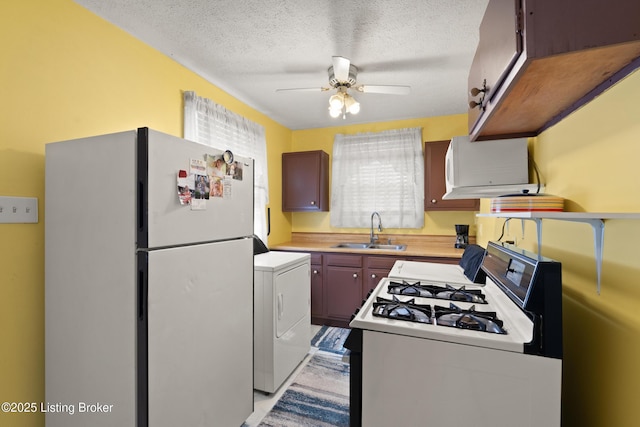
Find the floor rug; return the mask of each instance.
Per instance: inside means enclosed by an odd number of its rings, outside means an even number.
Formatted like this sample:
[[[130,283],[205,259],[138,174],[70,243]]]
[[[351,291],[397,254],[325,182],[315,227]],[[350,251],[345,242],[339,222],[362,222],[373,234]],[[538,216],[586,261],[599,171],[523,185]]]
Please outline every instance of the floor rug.
[[[342,361],[342,357],[337,354],[325,353],[319,351],[314,354],[307,364],[300,372],[275,405],[262,421],[258,427],[336,427],[349,425],[349,364]]]
[[[311,340],[311,345],[320,349],[320,350],[338,354],[344,354],[346,350],[343,345],[351,329],[349,329],[334,327],[324,325]]]

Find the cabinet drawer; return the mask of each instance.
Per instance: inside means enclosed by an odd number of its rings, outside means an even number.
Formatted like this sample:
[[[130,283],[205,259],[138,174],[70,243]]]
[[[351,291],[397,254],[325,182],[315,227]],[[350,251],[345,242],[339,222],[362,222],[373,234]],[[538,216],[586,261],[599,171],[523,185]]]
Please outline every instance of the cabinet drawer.
[[[310,263],[313,264],[322,264],[323,253],[311,253],[310,256]]]
[[[325,254],[326,264],[333,266],[356,267],[362,267],[362,256],[358,255],[331,254]]]
[[[397,260],[406,259],[402,257],[380,256],[367,256],[365,263],[366,267],[372,269],[383,269],[390,270],[393,266]]]

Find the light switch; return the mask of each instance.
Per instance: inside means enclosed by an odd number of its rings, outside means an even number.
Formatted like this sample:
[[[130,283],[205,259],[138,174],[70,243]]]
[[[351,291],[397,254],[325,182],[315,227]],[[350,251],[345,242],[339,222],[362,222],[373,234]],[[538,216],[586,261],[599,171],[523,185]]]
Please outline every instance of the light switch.
[[[0,223],[38,223],[38,199],[29,197],[14,197],[0,196]]]

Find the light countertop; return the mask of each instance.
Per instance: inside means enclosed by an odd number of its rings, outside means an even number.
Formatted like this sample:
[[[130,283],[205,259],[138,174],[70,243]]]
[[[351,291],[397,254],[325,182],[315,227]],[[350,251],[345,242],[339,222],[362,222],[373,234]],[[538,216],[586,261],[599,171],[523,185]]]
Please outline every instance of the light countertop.
[[[342,243],[365,243],[369,241],[369,234],[341,233],[292,233],[292,241],[273,245],[269,249],[287,251],[328,252],[379,255],[409,256],[443,258],[460,258],[465,250],[454,248],[455,236],[409,235],[388,234],[380,233],[378,243],[385,244],[391,239],[391,244],[398,245],[406,245],[406,250],[402,251],[396,250],[336,248],[332,246]],[[470,236],[470,244],[475,240]]]

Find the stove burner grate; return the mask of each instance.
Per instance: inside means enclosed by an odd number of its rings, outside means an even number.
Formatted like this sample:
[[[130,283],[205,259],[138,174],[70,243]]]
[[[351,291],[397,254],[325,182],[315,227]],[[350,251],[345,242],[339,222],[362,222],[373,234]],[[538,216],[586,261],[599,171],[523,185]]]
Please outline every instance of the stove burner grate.
[[[401,301],[396,297],[394,295],[392,300],[386,299],[378,296],[373,304],[373,310],[372,314],[375,316],[422,323],[432,323],[432,311],[429,305],[416,304],[413,298],[407,301]]]
[[[463,329],[467,329],[499,334],[508,334],[503,328],[503,322],[498,318],[495,312],[475,311],[475,305],[466,310],[462,309],[451,303],[449,308],[438,306],[434,306],[434,314],[436,325],[448,326]]]
[[[475,304],[468,309],[462,309],[451,302],[449,307],[437,306],[431,307],[430,305],[416,304],[414,297],[404,302],[392,294],[392,300],[377,296],[372,309],[373,316],[405,321],[443,326],[497,334],[508,334],[503,328],[503,321],[497,318],[497,312],[476,311]]]
[[[463,286],[459,288],[455,288],[448,284],[442,286],[431,284],[421,284],[420,282],[410,283],[406,281],[402,281],[402,283],[391,281],[388,286],[388,293],[393,294],[429,298],[433,298],[457,301],[486,304],[485,296],[480,289],[467,289]]]

